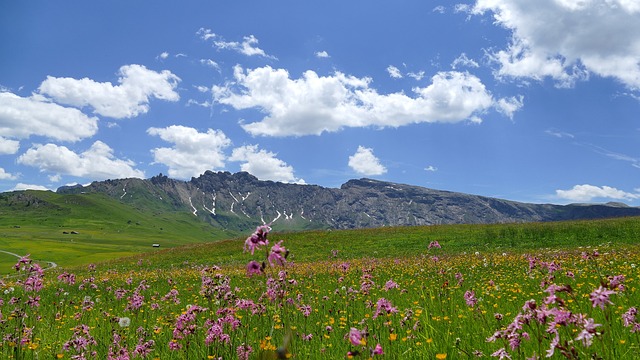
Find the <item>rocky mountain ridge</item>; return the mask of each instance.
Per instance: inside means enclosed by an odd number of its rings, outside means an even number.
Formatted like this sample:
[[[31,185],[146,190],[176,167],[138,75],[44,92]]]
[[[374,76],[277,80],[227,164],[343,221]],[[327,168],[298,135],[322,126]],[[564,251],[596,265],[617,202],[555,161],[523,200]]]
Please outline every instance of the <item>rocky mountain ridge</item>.
[[[570,220],[630,216],[640,216],[640,208],[627,206],[619,203],[603,204],[583,204],[561,205],[523,203],[480,196],[432,189],[369,179],[350,180],[338,188],[327,188],[315,185],[288,184],[261,180],[245,172],[236,173],[207,171],[199,177],[186,181],[171,179],[161,174],[149,179],[123,179],[94,182],[87,186],[60,187],[56,192],[71,194],[101,192],[135,207],[157,211],[187,211],[215,226],[231,229],[245,229],[249,226],[266,223],[285,229],[341,229],[388,226],[454,224],[466,223],[473,224]]]

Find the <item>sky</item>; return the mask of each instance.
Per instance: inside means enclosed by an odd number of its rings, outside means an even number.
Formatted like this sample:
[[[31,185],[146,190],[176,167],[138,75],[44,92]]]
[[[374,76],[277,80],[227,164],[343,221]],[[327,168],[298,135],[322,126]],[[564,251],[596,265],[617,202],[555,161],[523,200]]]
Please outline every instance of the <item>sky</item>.
[[[557,204],[619,202],[640,207],[640,0],[512,0],[442,1],[405,0],[247,1],[52,1],[0,1],[0,190],[56,189],[60,186],[123,178],[148,178],[160,174],[186,181],[207,171],[246,171],[263,180],[337,187],[350,179],[367,178],[525,202]]]

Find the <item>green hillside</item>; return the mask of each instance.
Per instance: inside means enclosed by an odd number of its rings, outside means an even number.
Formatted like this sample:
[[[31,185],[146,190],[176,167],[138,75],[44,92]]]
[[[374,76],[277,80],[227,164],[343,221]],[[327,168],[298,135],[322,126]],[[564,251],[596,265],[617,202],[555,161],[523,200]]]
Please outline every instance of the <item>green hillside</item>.
[[[55,262],[61,265],[73,265],[106,260],[137,253],[158,250],[151,245],[159,244],[161,248],[178,246],[190,243],[199,243],[219,240],[234,235],[211,226],[188,213],[171,211],[165,208],[154,208],[152,202],[148,202],[146,207],[132,207],[106,195],[97,193],[60,195],[52,192],[36,191],[0,193],[0,250],[21,254],[31,253],[32,258]],[[10,256],[3,254],[0,258],[0,266],[6,262],[15,262]]]
[[[609,219],[535,223],[476,225],[451,225],[400,227],[388,227],[372,229],[342,230],[320,230],[285,233],[274,230],[270,235],[270,244],[284,239],[283,245],[291,251],[291,260],[301,263],[311,263],[334,259],[334,254],[341,259],[384,258],[402,258],[429,254],[428,244],[437,240],[443,247],[437,254],[503,253],[541,252],[551,249],[572,249],[614,245],[619,246],[640,245],[640,217]],[[156,268],[190,267],[195,264],[237,265],[242,266],[255,256],[243,252],[244,239],[254,229],[248,229],[243,237],[203,244],[192,244],[133,257],[119,259],[114,262],[128,268],[142,258]]]

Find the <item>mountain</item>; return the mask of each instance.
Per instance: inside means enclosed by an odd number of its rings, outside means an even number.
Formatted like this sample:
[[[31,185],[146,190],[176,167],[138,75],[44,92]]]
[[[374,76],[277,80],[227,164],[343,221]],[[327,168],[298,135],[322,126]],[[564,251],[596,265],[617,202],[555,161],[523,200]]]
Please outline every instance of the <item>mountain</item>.
[[[229,231],[245,231],[259,224],[269,223],[281,230],[326,229],[341,229],[406,225],[426,225],[470,223],[474,224],[570,220],[633,216],[640,216],[640,208],[627,206],[621,203],[556,205],[524,203],[368,179],[350,180],[339,188],[327,188],[315,185],[288,184],[261,180],[245,172],[236,173],[207,171],[199,177],[186,181],[175,180],[161,174],[146,180],[136,179],[123,179],[94,182],[87,186],[60,187],[56,192],[61,194],[101,193],[143,211],[187,213],[218,228]]]

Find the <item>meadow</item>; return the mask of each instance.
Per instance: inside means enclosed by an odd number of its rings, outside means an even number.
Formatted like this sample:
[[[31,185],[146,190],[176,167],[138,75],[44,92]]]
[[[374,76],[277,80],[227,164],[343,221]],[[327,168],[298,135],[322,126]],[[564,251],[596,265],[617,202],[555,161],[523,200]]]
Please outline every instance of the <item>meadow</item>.
[[[281,233],[267,228],[249,229],[245,237],[205,244],[193,244],[101,262],[41,270],[47,264],[34,257],[21,257],[0,285],[0,330],[2,334],[0,357],[10,359],[347,359],[463,359],[467,358],[528,359],[634,359],[640,357],[640,319],[636,318],[639,304],[640,218],[558,223],[451,226]]]

